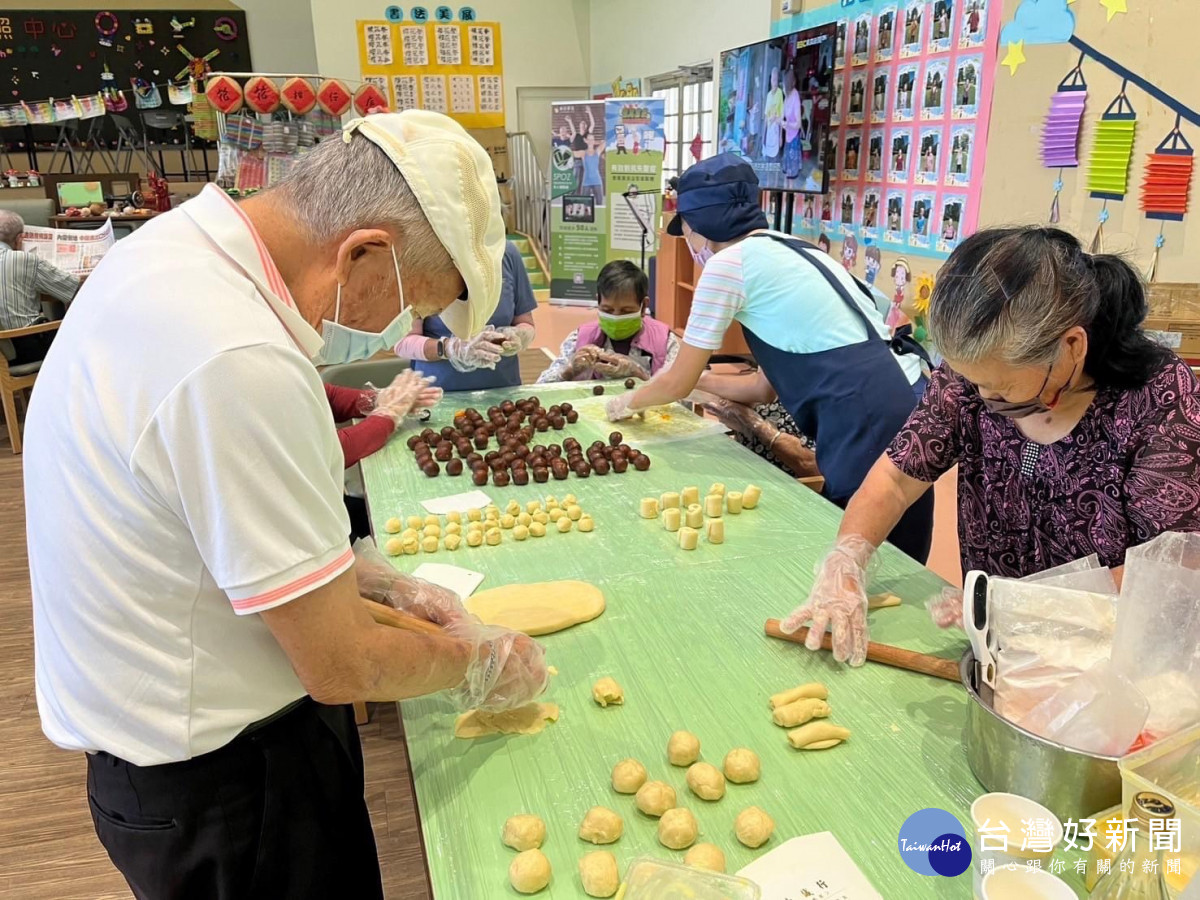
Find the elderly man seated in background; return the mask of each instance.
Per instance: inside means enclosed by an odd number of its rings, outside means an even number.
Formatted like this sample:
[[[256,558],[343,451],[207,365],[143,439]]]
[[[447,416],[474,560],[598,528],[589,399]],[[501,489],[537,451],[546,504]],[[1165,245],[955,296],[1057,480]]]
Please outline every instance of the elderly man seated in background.
[[[24,328],[46,321],[42,311],[40,295],[47,294],[66,303],[73,298],[79,286],[79,279],[34,254],[20,250],[24,223],[16,212],[0,209],[0,331]],[[21,365],[42,360],[48,351],[55,332],[47,332],[12,339],[15,355],[10,364]]]

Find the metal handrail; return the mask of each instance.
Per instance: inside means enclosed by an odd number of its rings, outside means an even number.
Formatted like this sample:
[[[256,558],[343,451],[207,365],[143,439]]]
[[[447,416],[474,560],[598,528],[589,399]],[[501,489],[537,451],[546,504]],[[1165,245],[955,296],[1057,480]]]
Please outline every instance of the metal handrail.
[[[533,144],[527,132],[516,132],[507,134],[511,167],[510,180],[514,202],[514,214],[516,230],[527,235],[538,244],[543,252],[543,258],[548,260],[550,251],[550,187],[547,170],[539,161]]]

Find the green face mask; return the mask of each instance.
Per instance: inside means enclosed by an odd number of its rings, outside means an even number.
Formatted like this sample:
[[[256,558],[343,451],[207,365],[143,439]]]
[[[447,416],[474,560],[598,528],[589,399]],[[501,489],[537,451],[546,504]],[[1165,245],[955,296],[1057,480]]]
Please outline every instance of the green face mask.
[[[598,312],[600,330],[611,340],[618,341],[629,339],[638,333],[642,327],[642,316],[641,312],[624,315],[612,315],[602,312]]]

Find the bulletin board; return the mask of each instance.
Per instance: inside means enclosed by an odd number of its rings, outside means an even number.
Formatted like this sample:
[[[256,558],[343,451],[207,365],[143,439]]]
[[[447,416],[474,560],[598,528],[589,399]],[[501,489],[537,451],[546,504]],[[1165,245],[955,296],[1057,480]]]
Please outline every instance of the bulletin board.
[[[833,5],[799,17],[803,28],[834,20],[837,26],[830,119],[834,155],[828,194],[796,194],[794,232],[813,238],[823,234],[857,248],[861,243],[912,256],[944,258],[977,226],[1001,21],[1001,0],[863,0],[851,7]]]
[[[375,84],[389,98],[390,108],[396,111],[417,108],[444,113],[470,129],[505,127],[500,24],[495,22],[431,22],[423,23],[358,20],[356,24],[362,82]]]

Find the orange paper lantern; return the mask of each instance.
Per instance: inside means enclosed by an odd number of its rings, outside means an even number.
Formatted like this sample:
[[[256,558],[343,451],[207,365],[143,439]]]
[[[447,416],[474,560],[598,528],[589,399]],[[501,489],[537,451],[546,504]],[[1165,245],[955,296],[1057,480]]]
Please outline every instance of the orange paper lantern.
[[[255,76],[248,80],[244,88],[244,95],[245,103],[256,112],[265,114],[273,112],[280,107],[280,91],[272,80],[263,76]]]
[[[317,101],[316,93],[308,80],[298,77],[294,77],[287,80],[284,84],[281,91],[281,101],[285,108],[296,115],[305,115],[313,109]]]
[[[354,96],[354,106],[359,115],[365,116],[372,112],[388,112],[388,99],[376,85],[367,83],[359,87]]]
[[[325,113],[335,116],[341,116],[347,111],[352,101],[352,95],[341,81],[334,79],[328,79],[323,81],[317,91],[317,103]]]
[[[1190,190],[1195,161],[1192,147],[1183,136],[1179,129],[1178,118],[1175,128],[1148,158],[1142,189],[1141,205],[1148,219],[1167,221],[1182,221],[1188,211]]]
[[[243,94],[241,86],[237,81],[227,75],[219,75],[209,79],[206,86],[205,94],[211,105],[220,112],[227,115],[240,109],[243,104]]]

